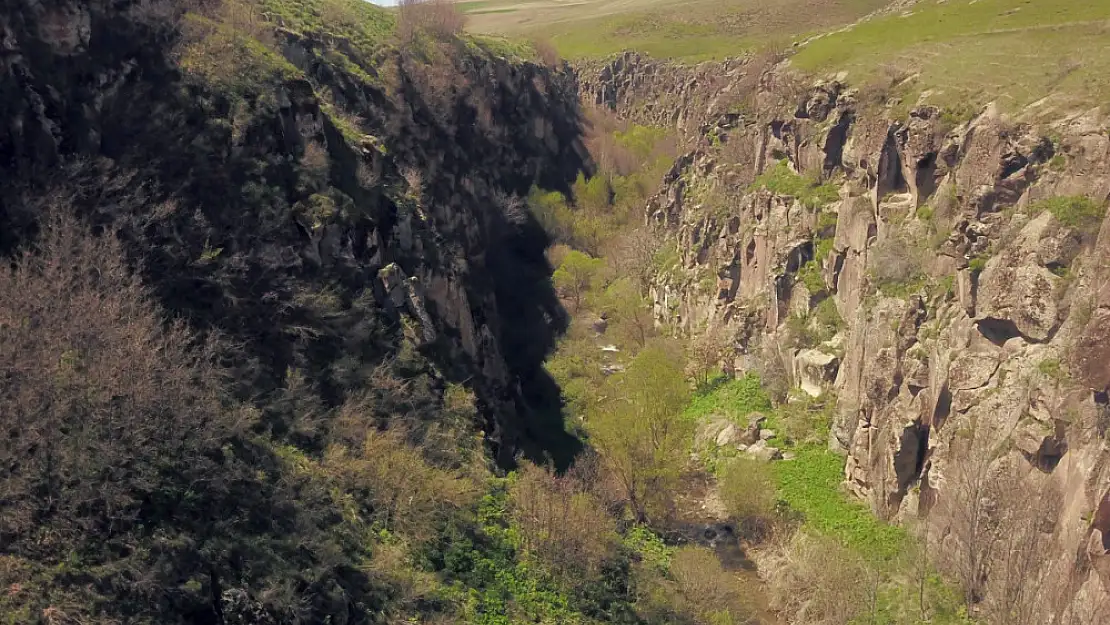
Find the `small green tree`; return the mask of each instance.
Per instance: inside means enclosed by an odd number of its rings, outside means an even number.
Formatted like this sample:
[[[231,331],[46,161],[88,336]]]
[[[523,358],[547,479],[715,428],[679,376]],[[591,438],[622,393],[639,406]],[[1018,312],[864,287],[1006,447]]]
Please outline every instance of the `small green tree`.
[[[575,312],[580,308],[582,300],[590,288],[598,274],[604,266],[604,260],[594,258],[582,252],[572,250],[566,254],[560,266],[553,275],[554,284],[563,296],[573,301]]]
[[[604,392],[605,400],[600,402],[591,415],[587,426],[591,442],[600,452],[605,463],[621,486],[625,498],[637,520],[642,522],[665,513],[675,491],[692,438],[692,422],[681,417],[689,392],[684,378],[681,351],[662,343],[650,343],[632,362],[625,373],[609,378]]]
[[[646,345],[654,330],[651,306],[632,278],[620,278],[608,287],[604,294],[603,303],[612,325],[612,332],[619,341],[641,348]]]
[[[751,458],[741,457],[734,459],[724,466],[718,479],[721,499],[731,516],[740,519],[769,517],[773,513],[776,500],[776,488],[773,476],[767,464]]]

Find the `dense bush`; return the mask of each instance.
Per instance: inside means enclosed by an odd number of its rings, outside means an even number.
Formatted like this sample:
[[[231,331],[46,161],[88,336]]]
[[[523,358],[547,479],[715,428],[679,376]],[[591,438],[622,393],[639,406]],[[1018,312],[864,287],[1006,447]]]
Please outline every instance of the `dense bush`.
[[[55,205],[43,214],[38,241],[13,267],[0,270],[0,418],[6,435],[0,450],[0,561],[0,583],[11,590],[0,597],[0,610],[22,622],[34,622],[51,611],[71,622],[210,623],[235,603],[279,621],[327,619],[337,593],[363,606],[366,616],[389,594],[348,565],[367,556],[369,546],[356,539],[357,529],[327,511],[334,505],[326,489],[250,433],[258,412],[228,400],[224,388],[227,372],[218,365],[218,345],[198,338],[178,322],[165,322],[149,293],[125,266],[119,246],[110,235],[92,238],[55,197]]]

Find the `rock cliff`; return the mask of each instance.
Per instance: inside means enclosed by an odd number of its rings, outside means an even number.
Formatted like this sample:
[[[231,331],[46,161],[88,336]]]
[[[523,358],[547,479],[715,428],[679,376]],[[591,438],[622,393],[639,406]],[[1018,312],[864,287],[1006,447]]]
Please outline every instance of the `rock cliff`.
[[[0,19],[0,250],[7,253],[31,240],[45,198],[64,198],[96,229],[115,233],[166,309],[200,329],[217,332],[242,349],[230,356],[242,397],[262,407],[268,427],[285,434],[295,413],[280,400],[293,375],[309,384],[324,406],[341,404],[383,366],[413,368],[435,390],[449,383],[464,383],[477,395],[489,439],[507,464],[517,452],[564,457],[575,449],[558,421],[557,390],[540,366],[565,316],[549,286],[545,234],[517,199],[536,185],[561,190],[589,165],[581,144],[577,88],[572,72],[515,60],[462,39],[423,57],[386,44],[367,44],[364,31],[330,32],[279,13],[281,2],[221,4],[138,0],[3,2]],[[386,12],[368,7],[357,25],[390,18]]]
[[[745,60],[677,67],[629,54],[606,65],[581,68],[584,99],[635,121],[677,127],[688,145],[648,206],[646,219],[664,230],[679,260],[658,270],[653,291],[657,324],[689,337],[725,327],[732,339],[725,369],[758,369],[809,394],[835,393],[837,406],[829,445],[845,455],[845,485],[885,519],[925,521],[934,553],[982,552],[974,575],[978,600],[995,600],[1006,593],[1003,550],[967,544],[968,505],[1013,511],[1031,498],[1041,501],[1026,548],[1037,553],[1031,583],[1039,589],[1039,613],[1026,622],[1063,622],[1110,591],[1110,468],[1107,336],[1110,229],[1104,222],[1110,194],[1110,123],[1095,110],[1045,120],[1033,110],[1005,114],[992,104],[970,118],[927,105],[895,115],[883,95],[854,88],[838,76],[815,82],[794,77],[781,65],[768,72]]]

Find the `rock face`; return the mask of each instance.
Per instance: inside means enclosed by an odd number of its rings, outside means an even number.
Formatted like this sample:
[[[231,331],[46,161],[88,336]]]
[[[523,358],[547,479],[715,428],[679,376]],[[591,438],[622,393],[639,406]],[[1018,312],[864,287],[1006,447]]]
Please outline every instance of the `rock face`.
[[[506,464],[520,451],[539,457],[546,451],[574,452],[574,443],[550,417],[559,395],[540,367],[565,316],[548,283],[547,236],[518,200],[535,184],[560,190],[589,166],[582,145],[577,83],[572,73],[461,49],[449,55],[456,84],[444,89],[429,81],[430,68],[396,50],[370,60],[326,37],[274,27],[274,47],[285,57],[282,71],[227,83],[210,64],[187,64],[193,46],[172,2],[44,0],[5,4],[0,13],[0,250],[5,254],[28,241],[43,208],[37,199],[55,194],[74,199],[81,216],[117,235],[166,309],[203,330],[216,330],[243,346],[234,365],[245,381],[240,391],[280,423],[278,400],[289,371],[301,371],[326,406],[340,403],[376,366],[393,361],[407,341],[417,346],[409,375],[427,375],[432,389],[463,382],[478,396],[482,427]]]
[[[605,66],[579,70],[587,99],[639,122],[678,126],[691,148],[677,160],[644,216],[666,232],[681,262],[656,278],[653,291],[657,324],[681,335],[724,324],[737,336],[736,371],[785,356],[795,385],[808,394],[835,393],[838,407],[829,445],[846,454],[845,480],[849,489],[889,520],[928,516],[934,543],[951,552],[959,516],[953,510],[968,472],[1010,476],[1013,492],[1053,494],[1042,528],[1044,551],[1039,583],[1067,586],[1062,595],[1040,606],[1044,623],[1110,592],[1110,522],[1097,521],[1110,507],[1110,398],[1110,229],[1079,231],[1036,204],[1054,196],[1083,195],[1104,208],[1110,199],[1110,140],[1107,118],[1092,110],[1049,122],[1031,115],[1008,116],[992,105],[967,122],[955,123],[935,107],[919,106],[902,120],[859,100],[854,89],[835,80],[800,85],[780,68],[752,79],[744,62],[709,63],[685,70],[629,55]],[[759,176],[774,168],[775,176],[802,180],[800,198]],[[733,115],[721,115],[713,103],[741,100],[757,104]],[[817,328],[839,337],[825,344]]]

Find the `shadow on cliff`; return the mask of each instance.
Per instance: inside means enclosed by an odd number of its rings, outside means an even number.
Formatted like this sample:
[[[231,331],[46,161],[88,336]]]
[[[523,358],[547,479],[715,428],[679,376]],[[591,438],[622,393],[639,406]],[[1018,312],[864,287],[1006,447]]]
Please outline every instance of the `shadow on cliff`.
[[[449,344],[421,350],[428,362],[406,370],[443,373],[450,381],[470,384],[483,407],[499,463],[510,467],[518,455],[566,468],[582,445],[563,428],[559,388],[541,366],[568,321],[549,280],[552,270],[544,255],[549,238],[527,211],[497,209],[502,197],[526,195],[533,185],[565,191],[579,172],[592,168],[581,142],[583,122],[572,76],[531,65],[515,65],[489,56],[455,61],[469,73],[469,91],[445,110],[410,84],[396,102],[326,62],[322,53],[300,66],[307,78],[273,86],[277,93],[226,93],[182,76],[168,55],[174,33],[164,25],[137,23],[106,2],[92,2],[85,41],[74,54],[43,38],[34,23],[43,7],[12,10],[7,34],[14,45],[0,52],[0,99],[7,124],[0,127],[0,253],[10,253],[32,236],[37,215],[31,198],[61,185],[98,228],[117,232],[131,261],[166,309],[201,330],[218,332],[240,348],[227,359],[235,375],[235,395],[262,407],[267,428],[280,438],[290,433],[297,409],[280,402],[290,371],[302,372],[321,406],[336,406],[366,385],[371,371],[402,353],[399,322],[380,286],[379,270],[394,262],[410,276],[445,276],[462,282],[471,317],[488,331],[496,348],[466,355],[451,331],[439,332]],[[423,169],[434,212],[414,235],[422,245],[402,245],[395,231],[405,210],[392,195],[406,166]],[[314,95],[323,88],[340,106],[356,109],[386,145],[378,154],[348,144]],[[326,143],[331,169],[321,181],[301,166],[310,142]],[[313,225],[306,214],[322,204],[331,207],[327,223]],[[376,185],[357,178],[360,160],[380,175]],[[420,401],[421,419],[436,419],[436,401]],[[305,118],[320,121],[313,134],[305,130]],[[503,380],[487,372],[501,367],[509,373]],[[67,0],[50,0],[43,5],[68,8]],[[492,115],[492,129],[477,122],[486,113]],[[452,268],[460,255],[470,267]],[[434,320],[441,330],[450,329],[445,319]]]

